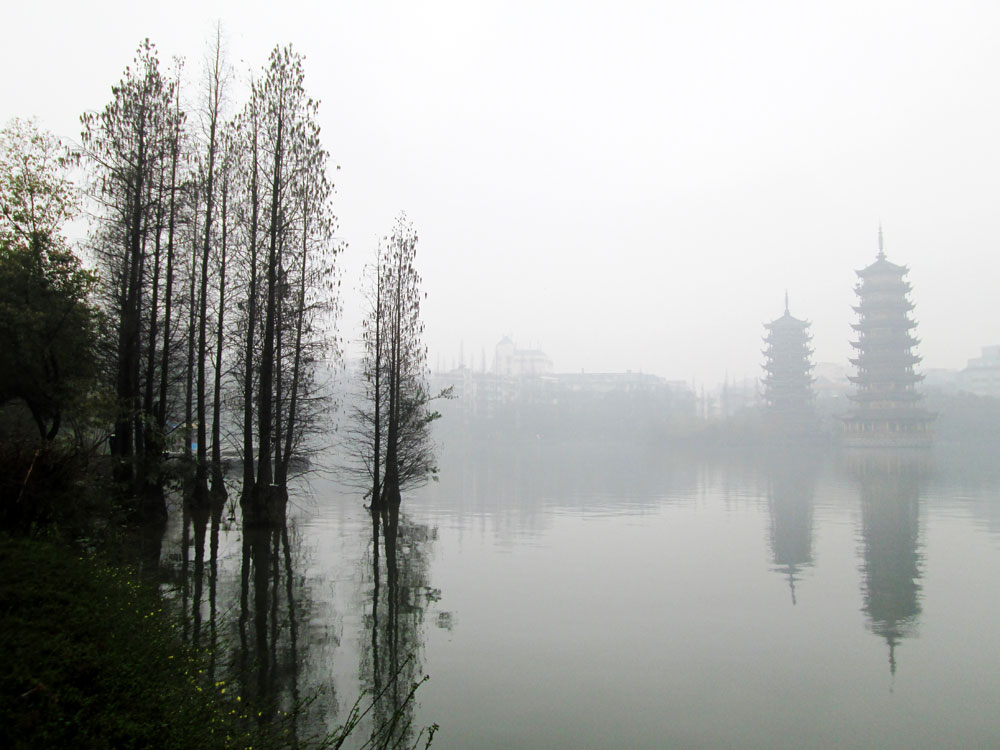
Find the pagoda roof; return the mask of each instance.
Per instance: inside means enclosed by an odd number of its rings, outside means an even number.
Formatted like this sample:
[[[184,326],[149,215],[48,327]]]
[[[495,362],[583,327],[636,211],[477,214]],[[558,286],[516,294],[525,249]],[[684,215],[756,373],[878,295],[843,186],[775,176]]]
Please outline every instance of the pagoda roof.
[[[777,328],[789,328],[800,329],[810,326],[809,320],[799,319],[790,314],[788,293],[786,290],[784,300],[785,306],[783,315],[763,325],[768,329]]]
[[[764,327],[770,331],[778,333],[787,331],[797,333],[806,329],[810,326],[810,322],[805,320],[798,319],[787,314],[770,322],[764,323]]]
[[[862,278],[881,276],[891,276],[900,277],[908,273],[908,266],[898,265],[887,260],[884,252],[880,251],[875,262],[864,268],[856,271],[857,275]]]

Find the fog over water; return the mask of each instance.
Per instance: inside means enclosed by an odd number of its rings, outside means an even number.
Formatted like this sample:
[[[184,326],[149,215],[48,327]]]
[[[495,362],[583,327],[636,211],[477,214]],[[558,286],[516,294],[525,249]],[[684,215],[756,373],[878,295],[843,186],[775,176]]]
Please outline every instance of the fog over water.
[[[6,9],[0,122],[29,116],[70,142],[79,137],[79,114],[102,109],[142,37],[155,41],[164,69],[173,54],[187,57],[184,94],[194,109],[202,56],[220,19],[233,67],[231,115],[274,45],[290,42],[306,56],[306,91],[321,101],[322,144],[331,151],[343,291],[340,327],[348,368],[327,362],[316,380],[336,391],[330,419],[287,452],[305,472],[276,503],[271,474],[257,478],[275,517],[242,515],[238,440],[225,445],[230,500],[214,497],[210,512],[182,497],[185,482],[163,485],[170,518],[147,539],[143,565],[183,619],[186,640],[211,649],[211,669],[264,718],[307,739],[346,721],[356,700],[373,699],[358,736],[388,725],[409,746],[422,726],[442,725],[433,747],[1000,747],[997,571],[1000,560],[1000,360],[984,368],[980,391],[923,372],[961,369],[986,346],[1000,345],[997,280],[1000,269],[1000,5],[993,2],[759,2],[247,3],[181,0],[171,5],[35,3]],[[401,209],[415,227],[430,381],[398,369],[395,393],[368,398],[359,366],[363,267]],[[406,403],[411,455],[434,456],[438,482],[381,484],[382,403]],[[866,311],[854,332],[856,270],[868,267]],[[428,402],[444,416],[425,420],[423,396],[449,386],[455,398]],[[222,438],[254,407],[221,415]],[[856,391],[841,377],[853,355],[860,364]],[[425,675],[414,700],[405,692]]]
[[[338,165],[335,209],[350,250],[344,255],[345,338],[356,338],[358,307],[354,287],[368,254],[397,211],[406,209],[419,233],[430,363],[450,367],[462,351],[477,367],[503,334],[549,353],[558,372],[637,370],[706,383],[759,373],[761,323],[780,315],[786,288],[794,314],[812,321],[816,361],[844,362],[850,351],[854,272],[875,258],[877,226],[883,222],[889,259],[909,266],[925,368],[960,368],[985,345],[1000,342],[1000,323],[993,303],[1000,232],[1000,103],[995,81],[1000,10],[995,3],[840,2],[498,3],[312,3],[254,4],[207,2],[162,5],[27,3],[5,9],[9,40],[0,53],[6,75],[0,118],[36,115],[43,126],[68,139],[79,137],[78,114],[102,107],[140,39],[149,36],[165,57],[186,56],[190,98],[212,26],[221,18],[241,87],[275,44],[291,42],[307,56],[307,89],[320,100],[324,140]]]

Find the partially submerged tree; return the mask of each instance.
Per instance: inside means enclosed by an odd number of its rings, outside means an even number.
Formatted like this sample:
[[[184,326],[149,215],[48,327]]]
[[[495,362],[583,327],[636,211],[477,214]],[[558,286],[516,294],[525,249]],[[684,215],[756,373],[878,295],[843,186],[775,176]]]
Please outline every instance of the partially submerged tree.
[[[318,104],[305,94],[302,58],[287,47],[274,49],[262,80],[252,83],[250,100],[238,120],[237,138],[242,139],[241,179],[244,199],[239,265],[245,300],[240,321],[243,401],[244,507],[251,516],[264,517],[286,494],[291,458],[303,449],[304,440],[319,404],[314,371],[334,341],[327,336],[322,322],[338,310],[335,263],[339,248],[333,237],[335,222],[330,206],[332,187],[325,177],[329,155],[321,145],[317,120]]]
[[[119,458],[119,479],[133,482],[137,491],[145,492],[149,487],[146,438],[154,416],[144,408],[143,395],[153,390],[143,387],[143,378],[152,379],[155,373],[142,369],[143,332],[154,328],[151,288],[159,288],[156,263],[164,215],[174,210],[161,205],[165,197],[174,198],[164,189],[167,174],[174,174],[177,151],[176,139],[180,117],[175,104],[177,83],[162,74],[155,48],[147,39],[139,48],[133,67],[127,68],[120,83],[112,88],[112,100],[102,112],[83,115],[82,145],[94,170],[91,196],[100,206],[102,223],[97,242],[105,302],[114,331],[109,362],[119,403],[119,412],[111,442],[112,454]],[[163,513],[162,500],[153,511]]]
[[[114,386],[120,408],[110,446],[118,460],[118,479],[161,510],[169,434],[182,435],[186,485],[195,506],[226,495],[221,468],[225,418],[230,415],[243,431],[243,496],[251,515],[266,515],[267,506],[284,495],[293,456],[301,456],[324,405],[315,367],[337,343],[328,325],[338,311],[332,187],[326,176],[328,156],[320,141],[316,102],[305,95],[302,59],[288,47],[275,49],[260,79],[251,83],[249,102],[231,124],[222,119],[227,73],[218,30],[208,61],[200,105],[200,128],[184,130],[186,119],[180,103],[180,76],[163,76],[154,46],[146,40],[102,113],[84,115],[83,147],[92,171],[91,192],[100,221],[91,241],[102,272],[102,299],[111,324],[104,340],[106,377]]]
[[[222,161],[223,131],[222,110],[228,73],[223,51],[221,29],[217,27],[214,47],[206,67],[203,109],[202,153],[201,158],[204,189],[204,212],[202,222],[197,321],[196,390],[197,457],[193,499],[198,506],[208,501],[207,381],[209,268],[210,262],[219,252],[223,253],[219,308],[219,316],[221,320],[225,295],[224,282],[224,253],[225,227],[222,234],[223,248],[218,247],[220,238],[216,236],[215,225],[219,186],[218,173]],[[213,429],[213,462],[217,467],[220,460],[217,430],[218,414]],[[222,492],[217,469],[213,486],[217,496]]]
[[[366,269],[366,291],[369,307],[363,326],[364,357],[363,362],[364,392],[353,414],[351,433],[352,447],[370,484],[373,511],[399,503],[401,487],[421,484],[436,472],[430,426],[440,415],[430,407],[435,398],[448,396],[447,391],[432,396],[427,384],[426,349],[422,341],[423,324],[420,318],[420,277],[415,267],[417,235],[404,213],[398,218],[391,234],[378,248],[374,263]]]

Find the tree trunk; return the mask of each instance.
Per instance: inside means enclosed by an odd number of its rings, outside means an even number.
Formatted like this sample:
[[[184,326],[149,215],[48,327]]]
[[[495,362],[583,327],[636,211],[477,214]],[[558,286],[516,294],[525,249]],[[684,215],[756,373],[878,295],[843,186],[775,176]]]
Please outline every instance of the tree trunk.
[[[208,161],[204,229],[204,239],[201,258],[200,301],[198,317],[197,376],[197,461],[195,483],[195,500],[198,504],[207,502],[208,487],[207,456],[207,420],[206,397],[207,382],[206,371],[207,347],[207,317],[208,269],[211,243],[214,203],[214,182],[216,147],[216,134],[218,115],[218,55],[219,49],[217,45],[216,76],[213,83],[209,132]]]
[[[258,409],[259,441],[257,476],[255,488],[255,500],[259,511],[268,505],[273,477],[271,458],[271,449],[273,414],[273,394],[275,317],[277,274],[278,213],[280,196],[283,138],[283,122],[280,111],[278,116],[271,195],[267,281],[267,295],[260,374]]]
[[[223,478],[221,451],[221,381],[225,302],[226,264],[228,220],[227,206],[228,196],[228,172],[223,179],[221,215],[221,254],[215,360],[213,396],[212,447],[212,479],[210,495],[217,500],[224,500],[227,494]]]

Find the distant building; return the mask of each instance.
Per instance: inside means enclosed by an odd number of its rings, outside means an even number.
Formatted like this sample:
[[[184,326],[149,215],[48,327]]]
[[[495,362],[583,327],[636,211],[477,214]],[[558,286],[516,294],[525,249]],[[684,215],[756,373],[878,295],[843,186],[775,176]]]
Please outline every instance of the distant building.
[[[817,402],[825,401],[830,402],[848,398],[852,388],[846,364],[826,362],[816,362],[813,369],[813,389],[816,394]]]
[[[790,314],[786,292],[784,315],[765,325],[764,375],[762,382],[768,421],[775,431],[786,436],[795,436],[817,431],[818,423],[815,409],[812,370],[809,323]]]
[[[553,362],[543,351],[536,349],[523,350],[517,349],[510,338],[505,336],[496,346],[495,350],[494,369],[495,374],[506,377],[527,377],[547,375],[553,373]]]
[[[854,308],[859,320],[852,326],[857,333],[857,340],[851,342],[858,354],[850,360],[857,372],[849,378],[855,385],[855,391],[850,397],[856,407],[843,418],[845,443],[857,446],[895,446],[928,445],[932,438],[931,424],[935,416],[919,406],[922,395],[915,388],[923,377],[914,370],[921,358],[912,351],[919,341],[913,334],[916,323],[908,316],[914,305],[907,299],[912,286],[904,280],[909,268],[889,262],[884,254],[881,226],[879,232],[879,250],[876,261],[864,269],[856,272],[860,280],[856,289],[860,301]]]
[[[1000,345],[982,347],[982,353],[980,357],[968,360],[966,368],[960,373],[959,382],[961,389],[976,395],[996,397],[1000,397]]]
[[[474,371],[464,366],[433,374],[431,381],[432,391],[451,388],[453,397],[439,408],[455,416],[456,423],[502,434],[528,430],[537,436],[591,430],[605,434],[617,430],[624,434],[642,424],[649,425],[694,418],[694,396],[687,384],[642,372],[554,373],[551,359],[542,351],[517,349],[510,337],[504,337],[496,346],[493,366],[489,372]]]

